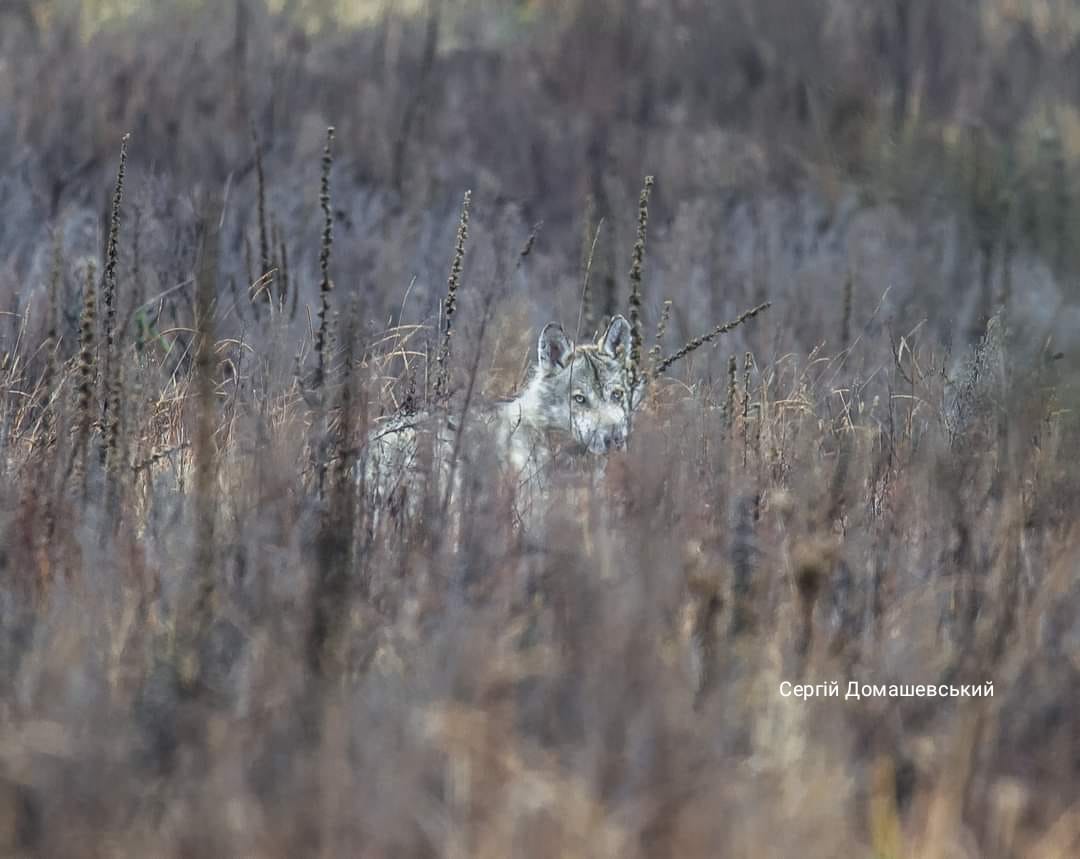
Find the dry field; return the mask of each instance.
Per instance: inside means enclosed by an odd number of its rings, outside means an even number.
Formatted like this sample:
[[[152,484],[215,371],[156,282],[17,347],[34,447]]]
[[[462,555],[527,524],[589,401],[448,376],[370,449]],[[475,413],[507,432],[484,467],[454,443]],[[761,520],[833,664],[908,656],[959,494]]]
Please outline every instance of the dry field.
[[[1080,156],[1080,27],[1071,2],[786,0],[453,0],[337,6],[312,0],[126,3],[0,0],[0,855],[32,857],[850,857],[955,859],[1080,856],[1080,443],[1077,161]],[[413,506],[372,510],[355,478],[369,429],[403,409],[419,408],[466,422],[484,402],[518,390],[549,319],[584,338],[615,311],[641,320],[652,381],[627,451],[560,460],[536,528],[514,518],[514,493],[490,448],[463,434],[453,498],[433,479]],[[701,342],[716,327],[766,302],[760,314]]]

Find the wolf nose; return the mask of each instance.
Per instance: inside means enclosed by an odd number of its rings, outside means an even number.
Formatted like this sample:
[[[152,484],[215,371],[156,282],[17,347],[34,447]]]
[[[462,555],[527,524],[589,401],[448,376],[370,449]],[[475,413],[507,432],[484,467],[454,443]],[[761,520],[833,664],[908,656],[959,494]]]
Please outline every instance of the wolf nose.
[[[621,449],[625,444],[625,434],[618,429],[607,434],[605,438],[605,448],[608,452],[613,449]]]

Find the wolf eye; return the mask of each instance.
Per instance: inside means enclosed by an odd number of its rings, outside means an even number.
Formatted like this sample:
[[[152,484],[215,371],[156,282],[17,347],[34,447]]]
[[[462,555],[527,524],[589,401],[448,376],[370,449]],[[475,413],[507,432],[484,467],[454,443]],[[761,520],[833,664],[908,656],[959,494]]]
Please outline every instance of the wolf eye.
[[[575,393],[572,398],[574,402],[580,405],[585,405],[587,401],[586,397],[579,393]]]
[[[620,389],[614,389],[611,393],[611,399],[616,402],[621,402],[625,393]]]

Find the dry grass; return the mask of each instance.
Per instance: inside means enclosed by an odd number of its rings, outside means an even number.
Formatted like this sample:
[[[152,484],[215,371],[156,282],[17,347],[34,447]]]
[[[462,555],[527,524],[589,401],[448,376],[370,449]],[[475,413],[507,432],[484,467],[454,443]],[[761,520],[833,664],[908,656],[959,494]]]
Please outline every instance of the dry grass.
[[[1080,851],[1076,713],[1080,707],[1080,483],[1074,349],[1068,75],[1075,31],[986,12],[980,75],[963,76],[968,34],[948,19],[963,3],[893,3],[906,22],[849,2],[701,3],[450,3],[441,18],[383,13],[362,28],[318,29],[315,3],[289,16],[243,0],[228,15],[178,3],[91,31],[63,10],[35,19],[36,43],[0,36],[0,377],[0,853],[27,856],[686,856],[1069,857]],[[514,494],[470,409],[519,385],[541,324],[554,317],[582,335],[612,310],[633,313],[637,361],[648,329],[650,392],[627,451],[611,456],[602,475],[576,457],[559,464],[539,531],[523,531],[513,516]],[[370,427],[427,402],[468,425],[454,452],[462,490],[451,498],[434,478],[414,509],[370,510],[352,477]],[[844,697],[848,684],[993,685],[993,697]],[[997,80],[1018,53],[1041,58],[1035,80]],[[1060,129],[1033,162],[1025,141],[1039,123]],[[840,695],[802,700],[781,690],[836,682]],[[1019,87],[1048,107],[1045,120],[1017,96]]]

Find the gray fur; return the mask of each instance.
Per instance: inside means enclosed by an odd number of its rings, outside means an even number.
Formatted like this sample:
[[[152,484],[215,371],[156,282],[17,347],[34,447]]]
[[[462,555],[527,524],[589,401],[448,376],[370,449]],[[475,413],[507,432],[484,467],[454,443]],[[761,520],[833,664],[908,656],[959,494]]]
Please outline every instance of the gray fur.
[[[644,380],[630,387],[634,377],[626,363],[630,333],[629,322],[616,315],[594,344],[574,345],[560,325],[551,322],[541,331],[537,345],[537,364],[526,387],[513,399],[484,408],[481,423],[493,433],[503,462],[523,490],[534,490],[543,486],[543,474],[552,462],[552,441],[572,451],[602,455],[625,447],[630,434],[632,413],[643,401]],[[450,475],[456,428],[431,414],[391,418],[368,435],[363,473],[370,498],[376,507],[405,505],[406,510],[415,512],[415,501],[423,495],[423,481],[434,475],[441,494]]]

